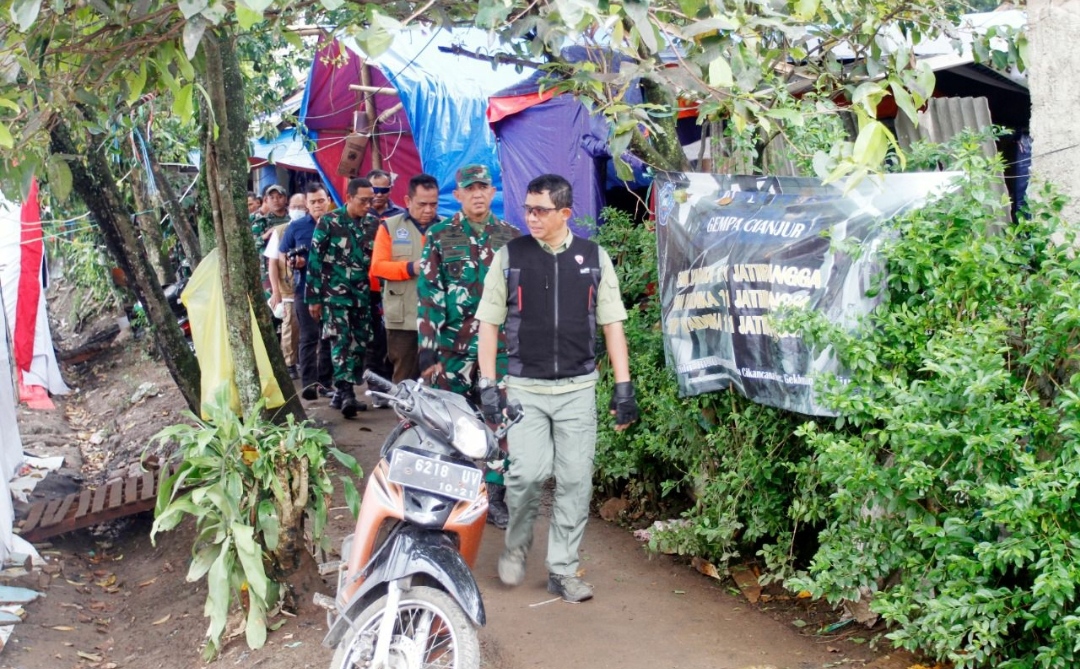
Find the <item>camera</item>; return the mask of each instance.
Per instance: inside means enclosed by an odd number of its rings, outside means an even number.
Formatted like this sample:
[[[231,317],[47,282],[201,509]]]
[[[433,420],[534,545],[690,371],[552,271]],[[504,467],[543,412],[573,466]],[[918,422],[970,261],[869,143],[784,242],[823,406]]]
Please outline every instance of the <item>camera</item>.
[[[289,250],[286,254],[287,259],[290,261],[295,261],[299,257],[306,259],[310,248],[306,245],[302,245]]]

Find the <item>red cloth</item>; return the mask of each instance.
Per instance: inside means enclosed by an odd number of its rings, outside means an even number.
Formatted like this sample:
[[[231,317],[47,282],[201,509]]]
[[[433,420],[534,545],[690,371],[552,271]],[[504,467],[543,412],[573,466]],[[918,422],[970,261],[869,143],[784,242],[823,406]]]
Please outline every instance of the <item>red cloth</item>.
[[[36,322],[41,290],[40,273],[43,255],[43,245],[37,182],[34,178],[29,192],[22,205],[21,212],[21,240],[20,271],[14,329],[14,355],[17,368],[22,371],[29,371],[33,358]]]

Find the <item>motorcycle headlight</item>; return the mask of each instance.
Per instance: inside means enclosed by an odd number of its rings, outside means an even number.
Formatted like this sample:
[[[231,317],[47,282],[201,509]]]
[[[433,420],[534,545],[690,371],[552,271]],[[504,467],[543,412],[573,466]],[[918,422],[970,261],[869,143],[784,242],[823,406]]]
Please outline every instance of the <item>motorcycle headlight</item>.
[[[487,452],[487,437],[485,427],[475,419],[460,414],[454,424],[454,431],[453,446],[464,455],[473,459],[483,458]]]

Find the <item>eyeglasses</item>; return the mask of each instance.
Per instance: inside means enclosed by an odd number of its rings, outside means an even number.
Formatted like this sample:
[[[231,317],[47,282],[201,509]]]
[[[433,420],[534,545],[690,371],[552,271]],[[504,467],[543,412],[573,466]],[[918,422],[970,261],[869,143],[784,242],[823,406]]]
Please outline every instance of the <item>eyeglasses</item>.
[[[375,194],[387,194],[391,191],[391,187],[377,187],[373,186],[372,189]]]
[[[362,197],[356,199],[357,203],[364,205],[369,205],[373,203],[374,198],[370,197]]]
[[[541,218],[552,212],[557,211],[560,207],[550,207],[527,205],[523,205],[522,208],[526,217],[532,215]]]

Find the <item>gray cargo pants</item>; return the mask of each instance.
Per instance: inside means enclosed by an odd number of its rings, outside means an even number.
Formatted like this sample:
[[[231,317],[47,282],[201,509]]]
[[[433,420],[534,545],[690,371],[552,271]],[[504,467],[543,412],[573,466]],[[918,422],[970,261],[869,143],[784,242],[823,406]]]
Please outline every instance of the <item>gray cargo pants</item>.
[[[589,511],[597,424],[595,386],[590,386],[560,394],[543,394],[508,386],[507,399],[521,401],[525,417],[510,430],[507,437],[511,464],[505,481],[510,518],[505,540],[507,549],[531,546],[534,522],[538,512],[543,484],[552,474],[557,480],[548,540],[547,568],[550,574],[575,575],[579,564],[578,553]]]

